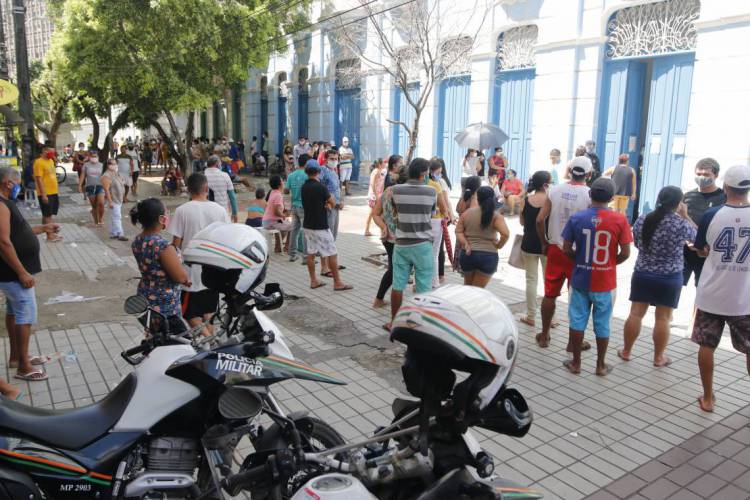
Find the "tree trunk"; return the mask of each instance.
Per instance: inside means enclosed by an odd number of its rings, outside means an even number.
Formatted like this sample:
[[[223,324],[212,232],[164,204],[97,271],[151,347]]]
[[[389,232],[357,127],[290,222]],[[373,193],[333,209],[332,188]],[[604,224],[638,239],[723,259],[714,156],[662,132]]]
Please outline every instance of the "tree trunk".
[[[188,111],[187,120],[188,120],[186,129],[185,134],[185,139],[186,155],[188,159],[188,170],[186,171],[186,175],[193,173],[192,170],[193,162],[194,158],[192,156],[192,145],[194,137],[194,129],[195,111]]]
[[[92,107],[87,105],[82,102],[81,105],[85,115],[91,121],[92,127],[92,142],[91,146],[98,149],[98,146],[100,131],[98,119],[94,110]]]
[[[405,164],[408,165],[413,158],[416,149],[419,130],[419,123],[421,111],[417,110],[415,114],[414,122],[411,131],[409,135],[409,148],[407,152],[407,157],[405,160]]]
[[[188,173],[188,155],[186,151],[186,145],[183,141],[179,129],[176,124],[174,117],[170,111],[165,109],[163,111],[167,119],[173,136],[175,140],[173,144],[171,145],[183,175]]]
[[[158,121],[157,117],[152,117],[148,119],[149,124],[156,129],[163,141],[166,142],[172,155],[176,154],[173,142],[169,135]]]
[[[104,146],[99,153],[99,161],[105,165],[109,155],[113,138],[117,131],[128,123],[129,121],[130,108],[125,108],[118,116],[116,120],[112,124],[111,128],[106,136]]]

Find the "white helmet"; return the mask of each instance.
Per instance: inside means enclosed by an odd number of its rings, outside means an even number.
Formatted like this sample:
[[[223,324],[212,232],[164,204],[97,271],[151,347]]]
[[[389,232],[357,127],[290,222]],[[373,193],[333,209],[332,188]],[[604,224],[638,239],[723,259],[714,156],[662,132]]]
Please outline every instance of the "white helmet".
[[[430,385],[433,392],[438,385],[437,391],[444,400],[453,389],[454,378],[453,369],[469,373],[471,382],[465,388],[465,404],[468,408],[483,409],[489,405],[508,381],[516,355],[518,343],[518,333],[513,315],[503,302],[490,292],[484,289],[470,286],[446,285],[430,292],[415,296],[401,307],[395,317],[392,326],[392,339],[408,345],[407,358],[403,371],[407,389],[415,396],[422,397],[423,384]]]
[[[214,222],[196,234],[183,252],[184,261],[189,264],[198,264],[202,266],[202,282],[207,288],[224,293],[240,292],[245,293],[260,284],[265,277],[268,261],[268,251],[266,239],[258,230],[243,224],[233,224],[221,222]]]

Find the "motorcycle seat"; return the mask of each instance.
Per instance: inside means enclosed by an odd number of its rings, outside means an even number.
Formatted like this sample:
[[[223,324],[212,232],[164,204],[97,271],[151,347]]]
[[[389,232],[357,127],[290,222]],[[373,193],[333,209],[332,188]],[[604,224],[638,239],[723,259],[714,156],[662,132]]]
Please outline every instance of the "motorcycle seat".
[[[21,435],[45,445],[72,450],[81,449],[109,431],[117,422],[127,407],[136,386],[135,376],[131,373],[124,378],[117,387],[102,399],[90,405],[78,408],[56,410],[32,407],[8,399],[0,398],[0,432],[7,431],[15,435]]]

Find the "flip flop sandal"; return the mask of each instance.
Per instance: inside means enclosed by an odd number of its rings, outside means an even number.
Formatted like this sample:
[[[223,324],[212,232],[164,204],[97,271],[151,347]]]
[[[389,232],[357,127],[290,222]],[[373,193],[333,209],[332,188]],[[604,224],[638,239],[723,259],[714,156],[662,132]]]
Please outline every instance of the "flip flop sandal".
[[[321,273],[321,277],[322,276],[330,278],[333,278],[332,272],[331,271],[327,271],[329,272]]]
[[[391,326],[387,323],[381,326],[382,329],[390,333],[391,329]]]
[[[564,360],[562,364],[570,373],[575,374],[580,374],[580,368],[577,368],[577,369],[573,367],[573,360]]]
[[[338,267],[339,270],[345,270],[346,268],[346,266],[340,265]]]
[[[597,369],[596,374],[598,376],[605,376],[609,374],[613,371],[613,366],[608,364],[605,364],[603,373],[600,373]]]
[[[317,285],[309,287],[312,289],[316,289],[319,288],[323,286],[325,286],[326,283],[324,282],[319,282]]]
[[[344,287],[338,288],[334,288],[334,291],[343,291],[352,290],[354,287],[351,285],[345,285]]]
[[[624,353],[624,349],[618,349],[617,352],[618,357],[624,361],[628,362],[629,361],[631,360],[630,354],[626,356]]]
[[[699,405],[700,409],[705,412],[712,413],[714,412],[713,408],[709,408],[704,406],[703,396],[697,398]],[[715,404],[715,396],[712,401],[713,404]]]
[[[520,322],[532,327],[535,326],[535,321],[531,319],[528,318],[528,316],[520,316],[518,319]]]
[[[43,365],[52,361],[52,357],[45,355],[41,356],[34,356],[30,358],[30,364],[36,366]]]
[[[14,377],[15,379],[24,380],[29,382],[38,381],[44,381],[48,379],[48,375],[44,372],[39,370],[37,370],[24,374],[15,373]]]
[[[672,364],[672,362],[671,358],[667,357],[665,357],[663,362],[657,364],[655,362],[653,366],[658,368],[662,367],[666,367]]]
[[[541,348],[547,348],[549,345],[549,339],[544,339],[544,341],[541,333],[540,333],[535,336],[536,344]]]

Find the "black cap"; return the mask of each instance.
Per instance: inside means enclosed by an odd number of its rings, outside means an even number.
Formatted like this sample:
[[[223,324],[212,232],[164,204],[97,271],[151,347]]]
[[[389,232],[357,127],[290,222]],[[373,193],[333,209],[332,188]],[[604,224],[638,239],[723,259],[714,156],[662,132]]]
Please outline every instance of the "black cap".
[[[596,202],[610,202],[614,196],[615,190],[615,184],[611,179],[600,177],[592,183],[590,190],[591,199]]]

